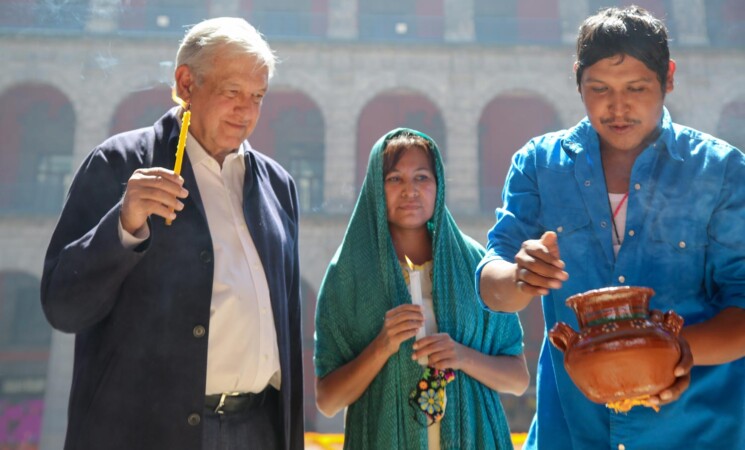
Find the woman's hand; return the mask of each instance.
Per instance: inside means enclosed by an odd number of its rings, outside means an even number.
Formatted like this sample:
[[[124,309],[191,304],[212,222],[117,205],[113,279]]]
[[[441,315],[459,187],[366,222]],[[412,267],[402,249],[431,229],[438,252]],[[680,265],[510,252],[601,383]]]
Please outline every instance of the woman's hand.
[[[462,371],[491,389],[500,392],[516,395],[522,395],[529,386],[530,378],[525,358],[522,354],[513,356],[503,355],[497,355],[493,356],[484,354],[455,341],[446,333],[439,333],[421,339],[415,342],[412,359],[428,357],[428,366],[441,370],[449,368]]]
[[[401,343],[415,336],[420,328],[424,325],[424,317],[421,306],[410,304],[405,304],[394,308],[386,312],[385,317],[384,324],[379,334],[376,338],[380,349],[389,357],[399,351]]]
[[[316,402],[320,411],[328,417],[335,415],[340,410],[357,401],[385,365],[390,357],[398,351],[402,342],[415,336],[417,332],[424,324],[424,318],[421,307],[417,305],[407,304],[393,308],[386,312],[384,324],[378,335],[357,357],[328,374],[324,378],[316,379]]]
[[[466,353],[466,347],[461,344],[456,342],[446,333],[438,333],[438,334],[427,336],[415,342],[414,347],[415,351],[412,355],[412,359],[416,360],[424,357],[428,358],[428,366],[438,369],[443,369],[450,368],[456,370],[463,369]]]

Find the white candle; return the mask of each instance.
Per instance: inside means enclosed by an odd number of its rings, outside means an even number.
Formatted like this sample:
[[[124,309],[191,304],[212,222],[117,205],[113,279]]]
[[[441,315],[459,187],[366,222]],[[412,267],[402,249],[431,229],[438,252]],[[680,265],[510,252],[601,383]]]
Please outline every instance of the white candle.
[[[423,306],[421,282],[421,276],[422,272],[418,270],[409,269],[409,290],[413,304],[418,305],[422,308],[422,313],[424,313]],[[416,341],[426,336],[425,326],[422,326],[418,331],[416,335]],[[418,359],[419,364],[425,366],[428,364],[428,358],[427,356]]]

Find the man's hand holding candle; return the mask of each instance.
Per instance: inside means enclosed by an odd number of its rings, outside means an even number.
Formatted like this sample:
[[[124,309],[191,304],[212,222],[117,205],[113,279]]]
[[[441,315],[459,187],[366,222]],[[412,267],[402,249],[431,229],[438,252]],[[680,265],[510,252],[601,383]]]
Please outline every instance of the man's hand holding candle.
[[[185,205],[179,200],[188,197],[188,192],[183,186],[184,179],[171,170],[163,168],[156,167],[136,170],[128,181],[122,204],[121,215],[120,219],[123,229],[133,235],[144,226],[149,216],[153,214],[168,219],[174,219],[177,211],[181,211]]]

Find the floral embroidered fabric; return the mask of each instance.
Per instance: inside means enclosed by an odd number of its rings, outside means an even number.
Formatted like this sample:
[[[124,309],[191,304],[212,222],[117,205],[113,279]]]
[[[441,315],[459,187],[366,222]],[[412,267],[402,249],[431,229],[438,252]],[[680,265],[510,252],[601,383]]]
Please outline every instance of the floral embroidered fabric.
[[[447,397],[445,388],[448,383],[455,379],[455,372],[451,369],[440,370],[432,367],[426,367],[415,389],[411,391],[409,398],[409,404],[414,410],[414,419],[423,426],[429,426],[440,421],[443,417],[445,412],[447,401]]]

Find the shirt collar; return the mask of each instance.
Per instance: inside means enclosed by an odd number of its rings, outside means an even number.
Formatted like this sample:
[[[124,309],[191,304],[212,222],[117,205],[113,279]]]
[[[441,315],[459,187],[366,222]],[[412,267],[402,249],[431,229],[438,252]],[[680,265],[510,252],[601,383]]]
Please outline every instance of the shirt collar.
[[[193,136],[189,131],[186,143],[186,150],[190,161],[193,167],[202,164],[206,164],[208,160],[213,159],[210,155],[203,147]],[[243,167],[245,167],[245,159],[244,157],[250,148],[251,148],[247,141],[244,141],[238,149],[230,154],[226,157],[224,163],[231,164],[232,159],[238,160]]]

